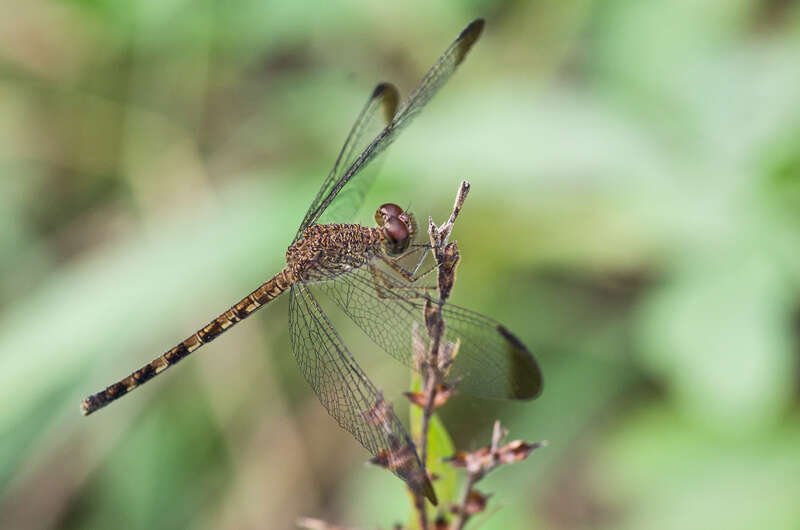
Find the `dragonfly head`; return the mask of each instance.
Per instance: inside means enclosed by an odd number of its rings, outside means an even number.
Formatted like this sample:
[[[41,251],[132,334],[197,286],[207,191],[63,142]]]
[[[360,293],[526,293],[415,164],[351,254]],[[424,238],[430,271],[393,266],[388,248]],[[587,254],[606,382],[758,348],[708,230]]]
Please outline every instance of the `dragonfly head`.
[[[376,222],[383,232],[385,244],[387,251],[390,255],[398,255],[404,252],[409,246],[416,232],[416,223],[412,214],[405,211],[397,205],[392,203],[386,203],[379,207],[375,214],[375,218]]]

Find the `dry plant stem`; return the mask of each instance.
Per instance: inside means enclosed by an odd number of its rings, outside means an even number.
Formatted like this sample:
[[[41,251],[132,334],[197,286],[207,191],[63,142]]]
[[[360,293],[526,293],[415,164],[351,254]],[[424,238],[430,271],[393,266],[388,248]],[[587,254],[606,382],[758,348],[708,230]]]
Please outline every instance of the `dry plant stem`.
[[[414,499],[414,507],[417,514],[419,526],[420,530],[428,530],[428,523],[426,509],[426,500],[424,496],[418,492],[412,492]],[[425,468],[423,464],[422,470],[425,472]]]
[[[451,214],[447,222],[440,227],[436,227],[430,217],[428,231],[435,263],[438,270],[439,300],[437,305],[426,308],[426,321],[430,338],[430,346],[423,373],[424,381],[423,389],[426,401],[423,411],[421,430],[421,457],[423,469],[427,467],[427,444],[430,421],[435,407],[436,390],[439,384],[443,382],[443,374],[439,366],[438,359],[441,340],[444,333],[445,324],[441,316],[441,307],[449,296],[454,282],[455,264],[450,261],[458,261],[458,252],[454,243],[450,248],[450,257],[446,252],[447,241],[452,231],[455,221],[461,210],[470,189],[470,184],[466,181],[462,181],[459,187]]]
[[[495,421],[491,444],[472,452],[459,451],[452,457],[448,459],[454,466],[464,468],[467,473],[467,483],[459,503],[450,509],[456,516],[452,529],[458,530],[463,529],[467,522],[475,515],[484,511],[490,496],[474,489],[474,485],[492,471],[501,466],[523,461],[536,449],[547,445],[546,441],[532,443],[516,440],[501,445],[508,434],[507,430],[503,428],[499,421]]]
[[[437,229],[436,235],[439,241],[441,241],[442,245],[446,243],[449,237],[456,219],[460,212],[470,189],[470,185],[468,181],[462,181],[459,187],[454,205],[453,210],[447,222]],[[442,249],[434,249],[440,253]],[[431,235],[432,239],[435,236]],[[430,223],[432,226],[432,221]]]
[[[468,181],[461,181],[450,217],[441,227],[437,227],[429,217],[429,235],[432,252],[438,273],[438,303],[426,303],[424,316],[429,339],[429,346],[421,365],[421,370],[423,377],[423,387],[424,403],[421,424],[419,445],[423,471],[427,469],[428,437],[431,418],[436,407],[437,390],[444,381],[444,373],[439,359],[445,327],[445,323],[441,314],[441,308],[449,296],[454,283],[456,265],[459,259],[458,249],[455,243],[447,242],[470,188]],[[427,530],[428,524],[424,500],[421,495],[415,494],[415,505],[419,518],[420,528]]]
[[[457,505],[460,507],[453,525],[453,530],[462,530],[470,518],[470,515],[466,513],[466,506],[468,502],[470,494],[474,486],[478,482],[479,478],[476,474],[469,474],[468,477],[467,482]]]
[[[426,440],[429,428],[430,420],[433,411],[433,407],[432,405],[435,398],[435,384],[429,384],[426,382],[424,391],[426,396],[426,401],[421,424],[421,432],[422,440]],[[423,469],[427,469],[427,443],[423,441],[421,449],[421,457]],[[433,378],[425,378],[429,380]]]
[[[462,496],[458,504],[459,508],[453,528],[455,530],[462,530],[470,518],[470,514],[466,510],[470,495],[475,484],[485,476],[486,470],[468,472],[467,482],[463,491]],[[493,463],[497,462],[496,457],[498,448],[500,443],[507,433],[498,420],[494,422],[492,437],[490,448],[490,454],[493,455]]]

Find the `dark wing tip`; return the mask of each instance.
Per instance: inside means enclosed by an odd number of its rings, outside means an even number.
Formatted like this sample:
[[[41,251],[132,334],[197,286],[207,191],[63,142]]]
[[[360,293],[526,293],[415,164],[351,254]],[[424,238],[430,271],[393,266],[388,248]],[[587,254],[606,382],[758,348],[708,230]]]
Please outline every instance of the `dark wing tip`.
[[[481,18],[477,18],[470,23],[462,32],[459,38],[461,38],[468,34],[474,34],[474,39],[477,39],[480,35],[485,25],[485,19]]]
[[[423,492],[426,498],[430,501],[433,506],[438,506],[438,500],[432,485],[431,481],[426,476],[423,485]]]
[[[377,85],[374,90],[372,96],[373,99],[380,98],[384,114],[384,117],[386,124],[390,123],[396,114],[399,104],[399,93],[396,87],[390,83],[384,82]]]
[[[479,38],[483,30],[485,24],[485,20],[479,18],[470,23],[459,35],[456,40],[457,46],[456,65],[460,64],[463,60],[467,53]]]
[[[384,92],[393,88],[393,84],[386,82],[382,82],[376,86],[371,97],[374,98],[380,97]]]
[[[510,375],[513,383],[513,395],[509,396],[511,399],[530,400],[539,396],[542,392],[543,384],[541,372],[534,357],[521,341],[503,326],[498,324],[497,329],[501,336],[505,339],[513,369]]]

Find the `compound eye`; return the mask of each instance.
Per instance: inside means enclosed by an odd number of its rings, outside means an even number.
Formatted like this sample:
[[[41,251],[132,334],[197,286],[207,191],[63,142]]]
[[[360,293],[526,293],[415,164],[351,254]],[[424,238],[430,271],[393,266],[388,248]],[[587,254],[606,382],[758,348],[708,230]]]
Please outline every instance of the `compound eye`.
[[[387,203],[379,206],[378,212],[386,218],[391,217],[397,217],[404,212],[403,211],[402,208],[397,205],[393,203]]]
[[[391,245],[396,246],[401,245],[407,241],[409,237],[409,232],[407,227],[401,220],[396,217],[389,217],[386,221],[383,228],[386,235]]]
[[[412,238],[416,235],[417,231],[417,225],[413,215],[405,211],[397,217],[405,224],[407,228],[409,233],[409,237]]]
[[[388,217],[396,217],[403,213],[403,209],[396,204],[392,203],[387,203],[380,206],[379,210]]]

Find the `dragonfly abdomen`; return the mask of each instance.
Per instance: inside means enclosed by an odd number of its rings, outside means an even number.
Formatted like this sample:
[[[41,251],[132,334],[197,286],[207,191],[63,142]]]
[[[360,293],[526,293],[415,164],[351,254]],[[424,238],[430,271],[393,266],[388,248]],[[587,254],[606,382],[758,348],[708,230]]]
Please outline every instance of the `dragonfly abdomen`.
[[[123,379],[84,399],[81,404],[81,410],[84,415],[88,415],[116,400],[146,382],[189,355],[206,343],[210,342],[264,305],[275,299],[288,289],[295,280],[295,276],[290,269],[286,268],[199,330],[160,356]]]

